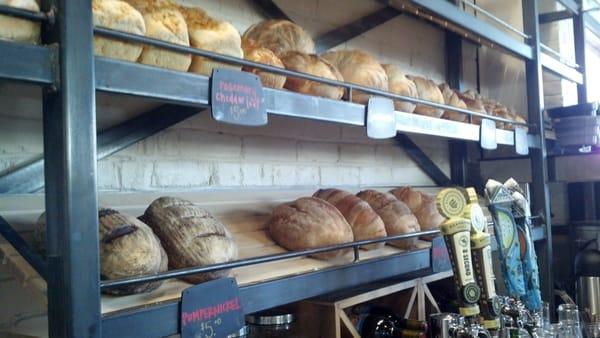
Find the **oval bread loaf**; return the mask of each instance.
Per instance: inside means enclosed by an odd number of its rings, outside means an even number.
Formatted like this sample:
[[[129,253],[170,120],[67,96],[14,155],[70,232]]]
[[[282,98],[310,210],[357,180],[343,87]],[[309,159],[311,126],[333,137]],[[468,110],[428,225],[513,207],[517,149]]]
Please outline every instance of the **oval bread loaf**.
[[[467,106],[468,111],[469,110],[487,115],[484,105],[478,94],[472,91],[468,91],[463,93],[458,93],[459,97],[464,101]],[[471,118],[471,123],[474,124],[480,125],[482,118],[478,116],[472,115]],[[468,116],[467,119],[468,122]]]
[[[373,190],[363,190],[356,195],[367,202],[383,220],[388,236],[411,233],[419,231],[420,227],[416,218],[405,204],[389,193],[384,193]],[[415,247],[416,242],[416,238],[412,238],[393,241],[388,243],[402,249],[411,249]]]
[[[286,68],[295,71],[302,72],[333,80],[343,81],[343,77],[339,72],[336,67],[331,64],[326,60],[314,54],[306,54],[299,52],[290,51],[279,55]],[[292,91],[306,94],[319,96],[332,99],[340,99],[344,92],[343,88],[327,85],[312,81],[289,76],[286,80],[284,87]]]
[[[382,65],[388,77],[388,87],[389,91],[395,94],[417,98],[418,98],[418,92],[415,83],[406,76],[397,66],[388,64]],[[416,107],[414,103],[398,100],[394,100],[395,109],[402,112],[413,113]]]
[[[35,43],[39,43],[41,29],[40,27],[40,23],[4,15],[0,15],[0,39],[22,42]],[[0,0],[0,5],[8,6],[31,11],[37,12],[41,11],[38,4],[35,0]]]
[[[144,19],[139,11],[126,2],[118,0],[92,0],[93,20],[95,26],[116,30],[139,35],[145,35],[146,29]],[[142,53],[143,45],[99,36],[94,36],[94,49],[95,55],[107,57],[132,62],[137,60]]]
[[[313,197],[320,198],[328,202],[338,209],[344,217],[352,229],[355,241],[385,237],[387,235],[383,221],[376,212],[372,209],[368,203],[349,192],[337,189],[321,189],[313,194]],[[364,249],[374,250],[382,247],[386,244],[382,242],[363,246]]]
[[[435,103],[444,104],[444,98],[440,90],[436,84],[431,80],[422,77],[416,76],[412,76],[408,75],[407,77],[412,80],[415,84],[417,89],[419,99],[430,101]],[[443,109],[436,108],[426,105],[418,104],[415,109],[414,113],[438,118],[442,116],[444,112]]]
[[[251,40],[255,41],[257,47],[261,47],[269,49],[277,55],[290,51],[295,51],[307,54],[315,54],[315,49],[314,42],[308,33],[300,26],[288,20],[266,20],[250,26],[243,35],[244,40]]]
[[[444,219],[437,209],[436,201],[434,197],[426,193],[418,191],[409,187],[401,187],[390,191],[395,197],[406,204],[418,220],[419,224],[421,230],[428,230],[439,229],[440,226]]]
[[[238,254],[237,247],[231,234],[221,222],[207,211],[186,200],[174,197],[160,197],[151,203],[141,218],[145,222],[151,227],[161,240],[169,258],[169,266],[174,269],[202,266],[211,264],[224,263],[236,259]],[[186,281],[192,283],[198,283],[227,276],[231,270],[220,270],[214,272],[204,273],[181,277]]]
[[[439,87],[443,95],[445,104],[455,107],[463,109],[467,109],[468,108],[466,104],[458,95],[448,84],[444,83],[439,85]],[[446,110],[442,116],[442,118],[455,121],[462,122],[467,121],[467,115],[462,113],[456,112],[450,110]]]
[[[304,197],[291,202],[282,204],[276,207],[266,225],[273,240],[286,249],[294,251],[329,245],[339,244],[353,241],[354,237],[350,226],[339,211],[333,206],[324,200],[313,197]],[[317,258],[326,259],[347,258],[351,250],[344,249],[312,255]]]
[[[244,58],[251,61],[265,64],[280,68],[286,68],[280,58],[275,55],[272,51],[266,48],[256,46],[253,40],[242,40],[242,46],[244,53]],[[249,67],[243,66],[242,70],[258,75],[260,78],[263,86],[278,89],[283,88],[286,80],[285,76],[274,74]]]

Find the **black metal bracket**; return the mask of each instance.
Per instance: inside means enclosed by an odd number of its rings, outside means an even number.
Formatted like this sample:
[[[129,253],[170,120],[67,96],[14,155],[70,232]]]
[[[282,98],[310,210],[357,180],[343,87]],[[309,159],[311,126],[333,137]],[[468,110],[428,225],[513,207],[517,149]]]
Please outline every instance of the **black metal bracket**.
[[[544,13],[543,13],[539,15],[539,20],[540,24],[552,23],[553,22],[564,20],[572,18],[574,16],[572,12],[568,10],[564,10],[560,11]]]
[[[423,152],[416,143],[414,143],[410,137],[404,134],[398,134],[395,139],[404,149],[409,157],[434,181],[437,186],[448,186],[452,185],[451,179],[430,159],[428,155]]]
[[[272,19],[283,19],[287,20],[292,21],[288,15],[276,4],[271,0],[254,0],[253,2],[258,9],[264,14],[268,17]]]
[[[0,215],[0,233],[15,249],[37,272],[41,276],[45,279],[47,278],[48,265],[46,261],[33,249],[30,246],[10,224]]]

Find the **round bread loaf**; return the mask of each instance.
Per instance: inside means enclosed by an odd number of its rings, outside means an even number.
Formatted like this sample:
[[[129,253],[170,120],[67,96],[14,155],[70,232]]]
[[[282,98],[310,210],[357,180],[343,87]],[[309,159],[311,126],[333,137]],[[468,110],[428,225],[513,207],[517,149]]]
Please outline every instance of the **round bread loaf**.
[[[370,54],[364,51],[358,50],[342,50],[338,51],[333,51],[322,54],[321,57],[328,61],[338,69],[345,82],[347,82],[385,91],[388,91],[388,78],[386,73],[379,62]],[[352,95],[352,101],[361,104],[366,104],[372,95],[361,91],[355,90]]]
[[[328,202],[338,209],[344,217],[352,229],[355,241],[385,237],[387,235],[383,221],[376,212],[372,209],[368,203],[362,200],[353,194],[349,192],[337,189],[321,189],[313,194],[313,197],[320,198]],[[378,249],[384,246],[385,242],[381,242],[361,247],[369,250]]]
[[[415,190],[409,187],[401,187],[390,191],[396,198],[406,204],[417,219],[421,230],[428,230],[439,229],[440,226],[444,219],[440,213],[438,212],[435,198],[426,193]]]
[[[302,27],[287,20],[266,20],[250,26],[243,35],[243,39],[255,41],[257,47],[261,47],[266,48],[272,51],[277,55],[290,51],[296,51],[308,54],[315,54],[315,49],[314,42],[308,33]]]
[[[4,15],[0,15],[0,39],[22,42],[34,43],[38,43],[40,38],[40,23]],[[8,6],[31,11],[37,12],[41,11],[38,4],[35,0],[0,0],[0,5]]]
[[[473,91],[468,91],[464,93],[457,93],[460,98],[464,101],[467,106],[468,111],[469,110],[487,115],[485,108],[482,101],[477,93]],[[471,123],[474,124],[480,125],[482,118],[478,116],[472,115],[471,118]],[[468,122],[468,116],[467,119]]]
[[[408,79],[404,73],[397,66],[389,64],[382,65],[388,77],[388,90],[395,94],[417,98],[418,98],[418,92],[415,84],[412,80]],[[398,100],[394,100],[394,105],[396,110],[407,113],[413,113],[416,107],[414,103]]]
[[[390,193],[384,193],[373,190],[365,190],[358,193],[357,196],[366,201],[381,218],[384,222],[386,231],[389,236],[418,232],[420,228],[417,220],[410,210],[407,205],[400,201]],[[417,239],[413,238],[393,241],[388,243],[399,248],[410,250],[415,247]]]
[[[448,84],[444,83],[439,85],[440,90],[444,98],[444,104],[463,109],[467,109],[468,108],[466,104],[458,95]],[[462,122],[467,121],[467,115],[462,113],[456,112],[450,110],[446,110],[442,116],[442,118],[455,121]]]
[[[251,61],[265,64],[280,68],[286,68],[280,58],[275,55],[272,51],[266,48],[256,46],[253,40],[242,40],[242,46],[244,53],[244,58]],[[260,78],[263,86],[278,89],[283,88],[286,80],[285,76],[274,74],[249,67],[243,66],[242,70],[258,75]]]
[[[312,54],[306,54],[299,52],[291,51],[280,55],[281,60],[287,69],[295,71],[302,72],[333,80],[343,81],[343,78],[335,66],[331,65],[327,60],[323,59],[316,55]],[[306,94],[319,96],[332,99],[338,99],[342,98],[344,92],[343,88],[331,86],[308,80],[292,77],[287,77],[284,87],[292,91]]]
[[[324,200],[313,197],[304,197],[289,203],[285,203],[276,207],[266,225],[272,238],[276,243],[289,250],[295,251],[324,246],[352,242],[354,238],[351,228],[342,215],[336,208]],[[312,255],[317,258],[324,259],[346,258],[352,250],[344,249]]]
[[[241,38],[239,33],[234,26],[227,22],[215,19],[207,15],[203,10],[198,8],[182,7],[183,14],[186,20],[192,47],[239,58],[243,58],[243,52],[241,46]],[[241,69],[241,67],[214,61],[205,57],[197,56],[193,56],[191,67],[188,71],[204,75],[211,76],[213,68],[222,68]]]
[[[92,0],[93,20],[95,26],[116,30],[139,35],[145,35],[146,31],[144,20],[140,12],[126,2],[118,0]],[[143,45],[104,37],[94,36],[94,49],[95,55],[107,57],[127,61],[136,61],[142,53]]]
[[[419,99],[430,101],[435,103],[444,104],[444,98],[440,90],[436,84],[431,80],[422,77],[416,76],[412,76],[408,75],[407,77],[412,80],[415,84],[417,89]],[[440,109],[425,105],[419,104],[415,107],[414,113],[438,118],[442,116],[444,112],[443,109]]]

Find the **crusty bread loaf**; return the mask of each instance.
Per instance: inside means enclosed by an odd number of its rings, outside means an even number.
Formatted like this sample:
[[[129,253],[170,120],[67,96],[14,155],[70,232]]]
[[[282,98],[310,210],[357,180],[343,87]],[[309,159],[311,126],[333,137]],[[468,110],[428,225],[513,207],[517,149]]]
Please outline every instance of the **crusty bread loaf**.
[[[352,229],[355,241],[384,237],[387,235],[383,221],[376,212],[372,209],[368,203],[349,192],[337,189],[321,189],[313,194],[313,197],[320,198],[328,202],[338,209],[344,217]],[[362,247],[368,249],[377,249],[383,247],[385,243],[381,242]]]
[[[341,50],[337,51],[333,51],[322,54],[321,57],[327,60],[338,69],[345,82],[356,84],[386,91],[388,90],[388,78],[386,73],[379,62],[370,54],[364,51],[358,50]],[[352,93],[352,101],[361,104],[366,104],[372,95],[358,90]]]
[[[455,107],[463,109],[467,109],[467,105],[449,85],[445,83],[438,85],[443,95],[445,104]],[[461,122],[467,121],[467,115],[462,113],[446,110],[442,116],[442,118],[456,121]]]
[[[285,203],[276,207],[267,223],[267,227],[272,238],[280,245],[289,250],[303,250],[316,247],[339,244],[353,241],[354,237],[350,226],[339,211],[333,206],[324,200],[313,197],[304,197],[289,203]],[[312,255],[321,259],[346,258],[351,250],[345,249]]]
[[[390,236],[420,231],[418,222],[416,218],[412,213],[406,204],[399,200],[390,193],[384,193],[373,190],[363,190],[356,195],[366,201],[381,218],[384,222],[387,234]],[[417,238],[406,239],[389,242],[389,244],[396,246],[403,249],[410,249],[414,248]]]
[[[286,68],[280,58],[275,55],[271,50],[261,47],[257,47],[253,40],[242,39],[242,46],[244,53],[244,58],[251,61],[265,64],[281,68]],[[283,88],[286,80],[285,76],[275,74],[249,67],[243,66],[242,70],[253,73],[259,76],[263,86],[278,89]]]
[[[460,98],[464,101],[467,106],[468,110],[488,115],[482,101],[476,93],[472,91],[467,91],[463,93],[457,93]],[[471,117],[471,123],[479,125],[481,124],[481,117],[473,115]]]
[[[145,222],[151,227],[161,240],[169,258],[169,266],[174,269],[194,267],[227,262],[237,258],[238,251],[231,234],[221,222],[207,211],[183,199],[172,197],[161,197],[152,202],[141,218]],[[182,279],[191,283],[198,283],[226,276],[229,274],[230,270],[220,270],[214,272],[204,273],[183,277]]]
[[[436,84],[431,80],[421,77],[408,75],[407,77],[412,80],[415,84],[417,89],[418,94],[418,98],[436,103],[444,104],[444,98],[440,90]],[[413,113],[434,117],[441,117],[444,113],[443,109],[434,108],[426,105],[418,104],[415,109]]]
[[[142,14],[129,4],[123,1],[117,0],[92,0],[93,20],[95,26],[116,30],[139,35],[145,35],[146,29]],[[142,53],[143,45],[104,37],[94,36],[94,50],[96,55],[127,61],[136,61]]]
[[[312,54],[305,54],[300,52],[290,51],[279,55],[286,68],[295,71],[302,72],[322,77],[333,80],[343,81],[343,78],[335,66],[331,65],[327,60],[323,59],[316,55]],[[344,92],[343,88],[331,86],[308,80],[288,76],[285,83],[284,87],[292,91],[334,99],[340,99]]]
[[[227,22],[215,19],[206,14],[201,8],[180,7],[186,20],[189,33],[191,46],[196,48],[239,58],[243,58],[243,52],[241,46],[241,38],[239,33],[234,26]],[[199,74],[210,76],[214,68],[224,68],[241,69],[241,67],[214,61],[205,57],[197,56],[193,56],[190,71]]]
[[[388,77],[388,90],[395,94],[417,98],[418,98],[418,92],[415,83],[406,76],[396,65],[384,64],[383,67]],[[417,105],[406,101],[394,100],[395,109],[402,112],[413,113]]]
[[[406,204],[417,219],[421,230],[428,230],[439,229],[440,226],[444,219],[438,211],[435,198],[426,193],[415,190],[409,187],[401,187],[390,191],[395,197]]]
[[[250,26],[243,35],[244,39],[250,40],[254,40],[257,46],[269,49],[277,55],[290,51],[296,51],[308,54],[315,54],[314,42],[310,36],[302,27],[287,20],[266,20]]]
[[[22,42],[34,43],[38,43],[40,38],[40,23],[4,15],[0,15],[0,39]],[[40,11],[39,4],[34,0],[0,0],[0,5],[8,6],[31,11],[38,12]]]

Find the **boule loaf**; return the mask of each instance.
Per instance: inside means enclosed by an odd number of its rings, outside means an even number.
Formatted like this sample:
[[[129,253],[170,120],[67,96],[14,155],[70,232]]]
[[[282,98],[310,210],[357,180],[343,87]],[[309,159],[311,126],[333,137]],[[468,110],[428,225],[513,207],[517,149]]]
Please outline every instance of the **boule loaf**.
[[[313,197],[320,198],[328,202],[338,209],[344,217],[352,229],[355,241],[384,237],[387,235],[383,221],[376,212],[372,209],[368,203],[349,192],[337,189],[321,189],[313,194]],[[368,245],[362,248],[371,250],[383,247],[386,243],[382,242]]]
[[[444,104],[444,98],[440,90],[436,84],[432,80],[428,79],[418,76],[414,76],[408,75],[407,77],[413,81],[417,89],[419,99],[430,101],[435,103]],[[421,104],[417,104],[414,113],[427,116],[440,118],[443,114],[445,110]]]
[[[276,243],[288,250],[296,251],[323,246],[352,242],[354,238],[352,230],[350,226],[339,211],[331,204],[321,199],[314,197],[304,197],[291,202],[278,205],[273,211],[271,216],[266,225],[270,235]],[[351,250],[343,249],[311,255],[317,258],[326,259],[347,258]]]
[[[263,47],[258,47],[253,40],[244,39],[242,42],[242,46],[244,53],[244,58],[251,61],[268,65],[280,68],[286,68],[280,58],[275,55],[275,53],[268,49]],[[260,79],[263,86],[278,89],[283,88],[286,80],[286,76],[279,75],[264,71],[251,67],[243,66],[241,70],[256,74]]]
[[[93,22],[95,26],[139,35],[145,35],[146,31],[145,23],[142,14],[129,4],[123,1],[117,0],[92,0]],[[94,49],[95,55],[133,62],[137,60],[142,52],[143,46],[140,44],[99,36],[94,36]]]
[[[406,204],[417,219],[421,230],[428,230],[439,229],[440,226],[444,219],[437,209],[436,201],[434,197],[426,193],[413,189],[410,187],[401,187],[390,191],[395,197]]]
[[[366,201],[381,218],[385,225],[386,233],[390,236],[415,232],[420,230],[418,222],[416,218],[406,204],[399,200],[390,193],[385,193],[374,190],[363,190],[356,195]],[[415,237],[410,239],[405,239],[388,242],[390,244],[403,249],[411,249],[415,247],[416,241]]]
[[[488,114],[483,103],[480,97],[476,92],[470,90],[463,93],[457,93],[460,98],[464,101],[467,106],[468,110],[486,115]],[[471,123],[479,125],[481,124],[481,116],[471,115]],[[468,122],[468,117],[467,120]]]
[[[458,95],[448,84],[444,83],[439,85],[439,87],[443,95],[445,104],[458,108],[464,109],[468,108],[466,104]],[[467,115],[462,113],[456,112],[450,110],[446,110],[442,116],[442,118],[456,121],[461,122],[467,121]]]
[[[364,51],[358,50],[341,50],[337,51],[332,51],[322,54],[321,57],[328,61],[338,69],[345,82],[347,82],[384,91],[388,91],[388,78],[386,72],[378,61],[370,54]],[[372,95],[359,90],[354,90],[352,94],[352,101],[361,104],[366,104]]]
[[[8,40],[20,42],[35,43],[39,43],[41,29],[39,22],[35,22],[25,19],[16,18],[11,16],[4,15],[0,15],[0,40]],[[34,0],[0,0],[0,5],[12,7],[37,12],[41,11],[40,10],[38,3]]]
[[[175,197],[160,197],[151,203],[141,218],[145,222],[151,227],[161,240],[169,258],[169,266],[174,269],[194,267],[226,262],[237,259],[237,247],[231,234],[221,222],[207,211],[195,205],[191,202]],[[220,270],[212,272],[191,275],[181,278],[189,283],[199,283],[229,275],[230,270]]]
[[[307,54],[315,54],[315,49],[314,42],[308,33],[300,26],[288,20],[265,20],[253,25],[247,29],[243,36],[244,40],[253,40],[257,47],[267,48],[277,55],[290,51],[296,51]]]
[[[328,61],[314,54],[307,54],[294,51],[290,51],[279,55],[286,68],[294,71],[301,72],[333,80],[343,81],[343,78],[335,66],[331,65]],[[299,78],[288,76],[285,83],[284,87],[289,90],[306,94],[319,96],[332,99],[340,99],[343,95],[344,91],[342,87],[337,87]]]
[[[415,83],[406,76],[397,66],[388,64],[382,65],[388,77],[388,90],[395,94],[417,98],[418,98],[418,92]],[[416,107],[414,103],[398,100],[394,100],[395,109],[402,112],[413,113]]]

